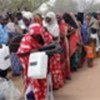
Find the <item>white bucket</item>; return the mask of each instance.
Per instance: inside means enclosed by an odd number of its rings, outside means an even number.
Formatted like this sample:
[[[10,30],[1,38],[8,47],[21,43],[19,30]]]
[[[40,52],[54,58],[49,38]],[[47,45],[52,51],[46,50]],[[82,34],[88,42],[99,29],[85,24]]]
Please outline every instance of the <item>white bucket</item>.
[[[0,47],[0,68],[1,70],[5,70],[9,68],[10,67],[11,67],[10,55],[9,48],[8,46],[4,45],[3,44],[1,49]]]
[[[28,77],[36,79],[42,79],[46,78],[47,74],[48,66],[48,56],[44,53],[46,52],[38,52],[34,53],[31,53],[29,59],[29,64],[28,68],[29,66],[28,71]]]

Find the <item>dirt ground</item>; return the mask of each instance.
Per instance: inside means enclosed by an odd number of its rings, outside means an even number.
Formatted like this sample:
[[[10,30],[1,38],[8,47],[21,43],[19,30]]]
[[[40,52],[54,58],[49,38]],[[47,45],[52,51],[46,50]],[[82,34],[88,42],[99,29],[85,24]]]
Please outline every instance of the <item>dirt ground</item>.
[[[54,94],[55,100],[100,100],[100,58],[98,59],[96,59],[94,63],[94,67],[92,68],[87,68],[86,64],[84,67],[84,68],[79,70],[78,73],[74,73],[72,76],[72,81],[67,82],[63,88],[58,91],[55,91]]]
[[[88,68],[85,64],[84,68],[78,70],[78,72],[73,73],[72,76],[72,80],[70,81],[66,81],[66,82],[65,86],[61,89],[57,91],[54,91],[54,100],[100,100],[100,76],[99,78],[100,74],[100,57],[98,60],[97,58],[94,62],[94,67],[92,68]],[[12,80],[13,80],[15,84],[21,92],[22,94],[23,90],[23,84],[22,79],[21,77],[17,77],[17,78],[11,76],[11,72],[9,76]]]

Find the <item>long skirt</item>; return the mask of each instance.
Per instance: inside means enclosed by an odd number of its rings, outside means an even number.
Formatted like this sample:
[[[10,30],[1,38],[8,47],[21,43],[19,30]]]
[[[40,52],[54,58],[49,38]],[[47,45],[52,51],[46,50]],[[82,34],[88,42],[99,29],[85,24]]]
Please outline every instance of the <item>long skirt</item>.
[[[82,68],[86,59],[85,56],[86,58],[86,52],[84,46],[80,46],[79,51],[79,59],[78,64],[78,68]]]
[[[53,89],[56,90],[60,88],[64,85],[63,75],[61,70],[60,59],[60,54],[54,54],[54,55],[50,57],[49,66],[49,72],[51,73],[53,85]]]
[[[71,56],[70,63],[71,61],[70,65],[71,63],[71,71],[73,72],[77,70],[78,64],[78,50],[74,51],[76,52]]]
[[[11,68],[14,75],[20,75],[22,71],[22,67],[19,60],[18,59],[16,55],[16,53],[11,53],[10,57],[11,59],[11,66],[12,64]]]
[[[32,93],[33,95],[31,99],[28,100],[35,100],[33,99],[38,100],[45,100],[46,96],[47,92],[46,94],[47,86],[47,79],[34,79],[26,78],[25,82],[26,81],[27,81],[26,88],[26,92],[27,90],[27,89],[30,85],[31,83],[31,87]]]
[[[68,39],[66,38],[63,39],[62,38],[60,44],[63,49],[63,53],[61,55],[61,68],[63,76],[63,78],[64,80],[69,77],[70,77],[70,66],[69,53],[69,48]]]

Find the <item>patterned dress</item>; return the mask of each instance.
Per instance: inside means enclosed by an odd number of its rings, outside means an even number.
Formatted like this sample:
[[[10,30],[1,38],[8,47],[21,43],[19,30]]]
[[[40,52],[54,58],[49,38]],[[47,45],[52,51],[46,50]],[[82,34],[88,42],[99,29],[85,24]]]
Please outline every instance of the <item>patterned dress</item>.
[[[61,39],[60,43],[63,49],[63,53],[61,55],[61,67],[63,75],[63,79],[65,80],[66,78],[70,77],[70,73],[71,75],[70,70],[70,66],[69,53],[69,43],[67,37],[66,38],[67,32],[67,28],[68,30],[67,24],[65,24],[62,20],[59,24],[60,33],[61,37]]]
[[[47,85],[46,82],[47,84],[47,79],[32,79],[28,78],[27,73],[28,69],[29,55],[28,56],[20,57],[18,54],[21,53],[26,53],[31,51],[32,50],[37,49],[42,47],[43,46],[39,44],[36,40],[31,37],[29,33],[27,33],[22,40],[20,46],[19,51],[18,49],[17,55],[22,65],[24,70],[24,76],[26,89],[30,84],[32,81],[32,86],[34,91],[34,95],[36,100],[45,100],[46,92],[45,93]],[[43,40],[45,41],[45,45],[51,42],[52,40],[51,36],[46,33],[43,34],[43,36],[47,39]]]
[[[18,55],[21,54],[26,53],[39,48],[43,47],[45,45],[50,44],[48,43],[52,42],[52,38],[50,34],[47,33],[49,32],[43,32],[45,33],[41,34],[43,38],[44,42],[44,45],[40,45],[37,41],[30,36],[30,33],[27,33],[22,40],[18,51],[17,54],[18,57],[22,65],[24,70],[24,76],[26,89],[30,84],[32,81],[32,85],[34,92],[35,100],[45,100],[47,87],[47,78],[45,79],[32,79],[28,78],[27,73],[28,69],[29,55],[27,56],[22,57]],[[52,56],[51,56],[49,60],[50,61],[49,64],[49,70],[50,68],[49,72],[50,72],[52,76],[52,80],[54,88],[56,88],[56,89],[60,87],[63,84],[62,79],[62,74],[60,68],[60,56],[57,56],[60,54],[56,54]]]

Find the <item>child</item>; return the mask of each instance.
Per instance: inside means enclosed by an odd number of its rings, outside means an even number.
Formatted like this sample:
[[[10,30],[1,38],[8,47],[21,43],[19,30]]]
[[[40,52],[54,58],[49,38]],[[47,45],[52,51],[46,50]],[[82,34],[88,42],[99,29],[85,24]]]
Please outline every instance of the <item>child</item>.
[[[93,67],[93,63],[94,57],[93,49],[91,45],[91,44],[90,40],[85,47],[86,53],[86,57],[88,64],[89,67]]]

